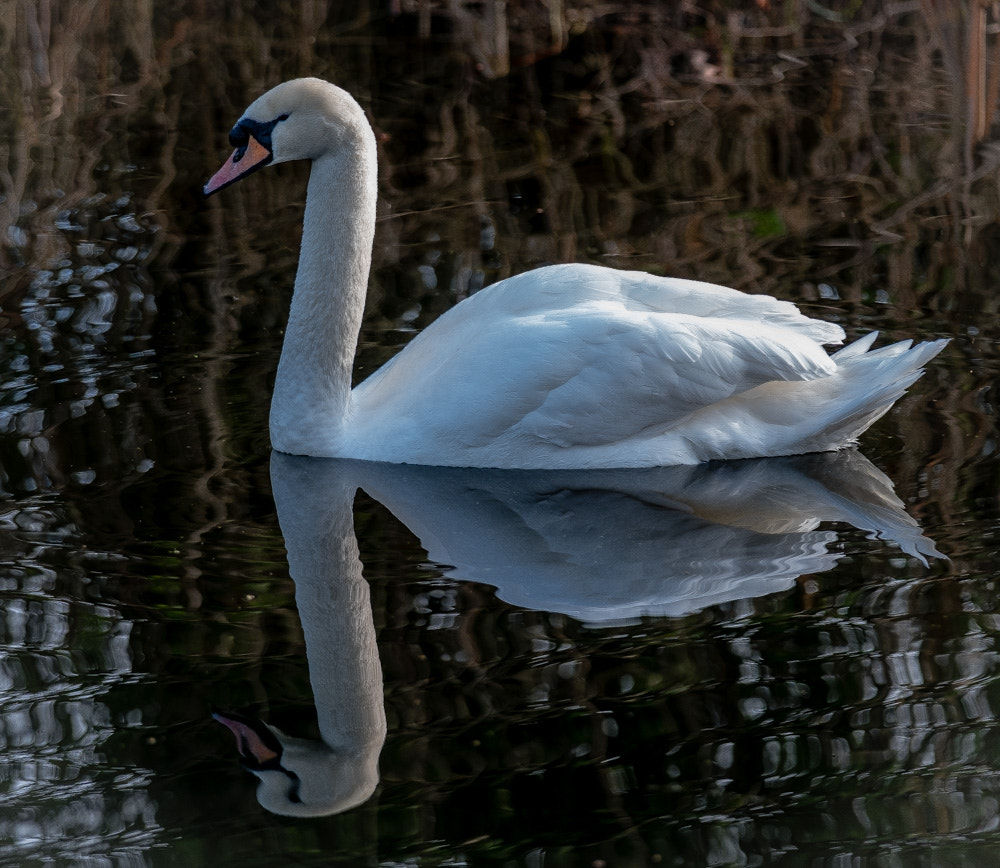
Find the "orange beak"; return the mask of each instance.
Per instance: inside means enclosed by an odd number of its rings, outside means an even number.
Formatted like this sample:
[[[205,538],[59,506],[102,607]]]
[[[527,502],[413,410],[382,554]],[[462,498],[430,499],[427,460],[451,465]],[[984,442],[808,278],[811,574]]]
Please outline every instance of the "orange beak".
[[[250,136],[247,148],[238,148],[216,173],[212,177],[204,187],[203,191],[206,196],[216,192],[233,183],[255,170],[262,167],[270,162],[273,156],[271,152],[257,141],[254,137]]]

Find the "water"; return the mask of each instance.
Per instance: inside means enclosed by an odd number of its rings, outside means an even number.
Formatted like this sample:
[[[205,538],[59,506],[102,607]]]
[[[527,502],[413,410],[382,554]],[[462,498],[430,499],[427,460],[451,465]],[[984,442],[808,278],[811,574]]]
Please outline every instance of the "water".
[[[7,865],[345,865],[472,866],[993,865],[1000,840],[997,569],[997,197],[990,75],[969,91],[977,31],[927,7],[744,10],[708,19],[642,7],[362,6],[284,3],[267,12],[211,2],[192,9],[98,2],[6,10],[0,161],[0,748],[0,863]],[[272,83],[301,74],[328,76],[356,94],[376,123],[383,165],[373,279],[356,372],[363,377],[458,299],[496,279],[550,261],[591,261],[703,279],[785,297],[859,335],[953,339],[925,376],[864,439],[858,454],[594,477],[446,472],[270,461],[266,413],[296,259],[305,174],[303,166],[274,167],[206,202],[198,190],[227,153],[225,134],[248,101]],[[241,765],[234,738],[212,712],[259,717],[299,740],[298,804],[322,802],[329,780],[355,780],[334,815],[288,818]]]

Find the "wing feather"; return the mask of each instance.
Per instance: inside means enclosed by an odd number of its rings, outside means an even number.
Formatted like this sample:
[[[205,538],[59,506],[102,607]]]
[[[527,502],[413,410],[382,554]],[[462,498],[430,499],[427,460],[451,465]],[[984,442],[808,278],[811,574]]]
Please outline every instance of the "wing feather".
[[[611,301],[636,312],[680,313],[696,317],[764,322],[798,332],[821,344],[840,345],[845,336],[841,326],[805,316],[794,304],[764,295],[751,295],[731,288],[697,281],[652,275],[644,272],[623,271],[584,264],[562,264],[542,268],[509,278],[469,298],[462,306],[475,302],[476,307],[484,308],[480,316],[522,316],[570,309],[589,302]]]
[[[564,446],[612,443],[637,436],[654,426],[664,431],[684,420],[691,413],[772,380],[800,381],[826,377],[836,369],[829,357],[814,341],[790,331],[763,324],[699,318],[678,314],[609,310],[605,307],[591,315],[579,311],[568,325],[578,338],[574,367],[562,382],[549,384],[543,403],[519,420],[509,420],[518,432]]]

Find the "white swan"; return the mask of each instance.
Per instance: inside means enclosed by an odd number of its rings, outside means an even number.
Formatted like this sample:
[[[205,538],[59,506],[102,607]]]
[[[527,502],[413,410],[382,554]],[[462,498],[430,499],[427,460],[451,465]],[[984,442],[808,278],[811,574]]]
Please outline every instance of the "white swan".
[[[312,160],[299,267],[270,413],[271,445],[286,453],[430,465],[536,469],[617,468],[699,463],[707,460],[788,455],[837,449],[851,442],[886,411],[945,344],[944,340],[912,346],[909,340],[872,351],[873,333],[829,357],[822,345],[843,342],[841,327],[805,317],[790,303],[707,284],[579,264],[541,268],[494,284],[455,306],[414,339],[406,349],[352,391],[351,374],[370,267],[377,194],[376,143],[363,111],[347,92],[317,78],[281,83],[251,104],[229,135],[236,151],[204,188],[208,195],[270,163],[301,159]]]

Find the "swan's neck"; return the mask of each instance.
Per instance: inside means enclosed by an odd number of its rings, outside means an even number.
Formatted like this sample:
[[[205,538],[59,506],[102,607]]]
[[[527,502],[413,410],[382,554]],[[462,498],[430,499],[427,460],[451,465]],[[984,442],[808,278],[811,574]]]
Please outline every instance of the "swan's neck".
[[[337,147],[313,162],[308,188],[301,251],[290,313],[273,394],[270,426],[273,447],[283,452],[321,456],[337,455],[337,445],[349,408],[353,364],[363,311],[370,268],[377,196],[376,144],[369,128],[358,132],[356,142],[339,142]]]

